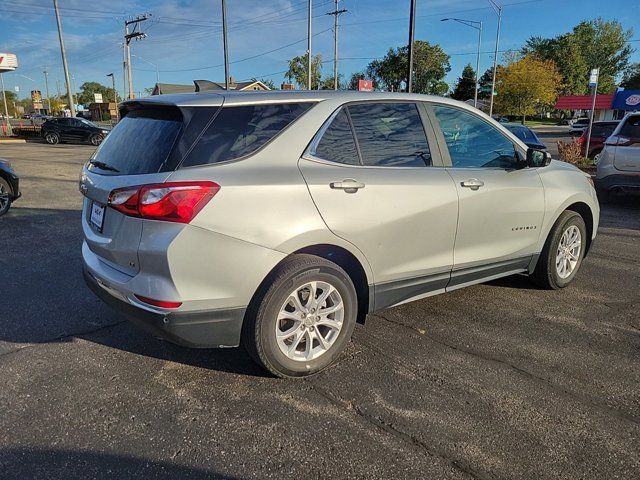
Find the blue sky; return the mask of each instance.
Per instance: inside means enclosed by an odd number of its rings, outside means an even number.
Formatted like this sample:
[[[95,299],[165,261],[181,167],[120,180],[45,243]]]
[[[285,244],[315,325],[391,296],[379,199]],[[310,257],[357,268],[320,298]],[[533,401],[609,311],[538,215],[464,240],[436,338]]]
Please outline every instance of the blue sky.
[[[150,63],[159,65],[161,83],[190,83],[194,79],[224,80],[221,26],[220,0],[109,0],[59,0],[70,68],[77,88],[85,81],[99,81],[107,85],[111,82],[105,75],[111,72],[116,73],[117,87],[121,92],[123,83],[121,44],[124,18],[141,13],[152,13],[152,20],[145,23],[146,39],[132,43],[135,92],[155,84],[156,71]],[[287,67],[287,59],[306,52],[306,0],[227,0],[228,9],[231,74],[235,79],[269,78],[279,84]],[[44,90],[43,66],[49,69],[49,87],[53,95],[58,80],[63,90],[64,84],[56,26],[51,0],[1,0],[0,5],[0,51],[18,54],[20,68],[14,73],[5,74],[5,87],[12,90],[18,85],[21,99],[34,89]],[[640,25],[637,18],[639,0],[505,0],[500,50],[517,49],[531,36],[552,36],[569,31],[578,22],[599,17],[619,20],[625,28],[635,27],[632,45],[640,50]],[[407,43],[409,0],[340,0],[340,7],[350,11],[341,16],[340,41],[340,71],[348,78],[351,73],[364,69],[371,59],[383,56],[389,48]],[[446,80],[451,87],[467,63],[475,64],[477,32],[460,24],[439,21],[450,16],[484,22],[480,72],[491,66],[496,30],[496,17],[486,0],[418,0],[415,38],[440,44],[451,57],[451,71]],[[314,0],[313,36],[313,52],[322,54],[324,61],[323,76],[332,74],[333,42],[333,18],[324,14],[333,9],[334,0]],[[640,53],[635,51],[631,61],[640,62]]]

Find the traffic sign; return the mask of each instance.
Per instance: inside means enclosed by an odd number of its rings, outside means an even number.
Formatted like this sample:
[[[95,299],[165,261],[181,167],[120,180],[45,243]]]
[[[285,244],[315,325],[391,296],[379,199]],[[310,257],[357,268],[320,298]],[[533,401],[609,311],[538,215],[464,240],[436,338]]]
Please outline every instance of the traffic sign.
[[[598,81],[599,73],[599,68],[595,68],[591,70],[590,75],[589,83],[589,87],[594,87],[597,85]]]

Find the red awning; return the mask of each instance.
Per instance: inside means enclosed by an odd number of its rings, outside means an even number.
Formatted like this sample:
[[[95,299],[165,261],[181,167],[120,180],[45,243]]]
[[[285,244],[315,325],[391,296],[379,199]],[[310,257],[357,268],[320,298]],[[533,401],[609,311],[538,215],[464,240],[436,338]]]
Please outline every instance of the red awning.
[[[580,96],[559,96],[554,109],[575,110],[590,110],[592,105],[592,95],[582,95]],[[605,109],[603,110],[611,109],[614,97],[614,94],[601,94],[596,96],[596,109]]]

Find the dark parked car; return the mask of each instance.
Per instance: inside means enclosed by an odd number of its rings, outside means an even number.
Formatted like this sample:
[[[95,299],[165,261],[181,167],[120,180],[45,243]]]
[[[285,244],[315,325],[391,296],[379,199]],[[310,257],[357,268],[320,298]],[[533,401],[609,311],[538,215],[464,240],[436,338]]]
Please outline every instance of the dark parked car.
[[[6,213],[9,209],[13,201],[20,197],[19,184],[19,179],[18,177],[12,168],[11,164],[7,160],[0,158],[0,216]]]
[[[544,150],[546,149],[546,145],[540,140],[532,130],[525,126],[520,124],[512,123],[502,124],[506,128],[510,131],[526,144],[527,146],[535,149]]]
[[[581,147],[581,151],[582,155],[594,159],[594,163],[597,163],[598,158],[604,146],[604,143],[613,132],[620,122],[618,121],[602,121],[593,123],[588,156],[586,153],[586,147],[588,132],[588,127],[577,140]]]
[[[81,143],[88,142],[95,146],[99,145],[109,132],[109,130],[102,128],[95,124],[85,119],[78,118],[58,117],[47,120],[42,126],[41,134],[46,142],[53,145],[62,142],[70,142]]]

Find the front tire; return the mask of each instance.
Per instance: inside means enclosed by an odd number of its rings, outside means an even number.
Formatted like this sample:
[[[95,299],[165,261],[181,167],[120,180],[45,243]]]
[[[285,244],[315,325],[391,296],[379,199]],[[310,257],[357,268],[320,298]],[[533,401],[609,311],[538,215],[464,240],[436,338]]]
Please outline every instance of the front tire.
[[[0,178],[0,216],[4,215],[10,209],[12,202],[11,197],[12,199],[12,190],[8,183],[4,178]]]
[[[281,377],[301,377],[317,373],[332,364],[342,352],[350,340],[357,318],[357,295],[351,279],[341,267],[320,257],[304,254],[288,257],[272,275],[267,284],[257,294],[249,308],[244,322],[242,343],[254,360],[274,375]]]
[[[90,137],[90,143],[94,146],[99,146],[103,139],[103,138],[101,135],[95,134]]]
[[[582,217],[574,211],[564,211],[554,225],[549,235],[532,276],[533,281],[544,289],[556,289],[563,288],[573,281],[582,263],[587,242],[586,226]]]

